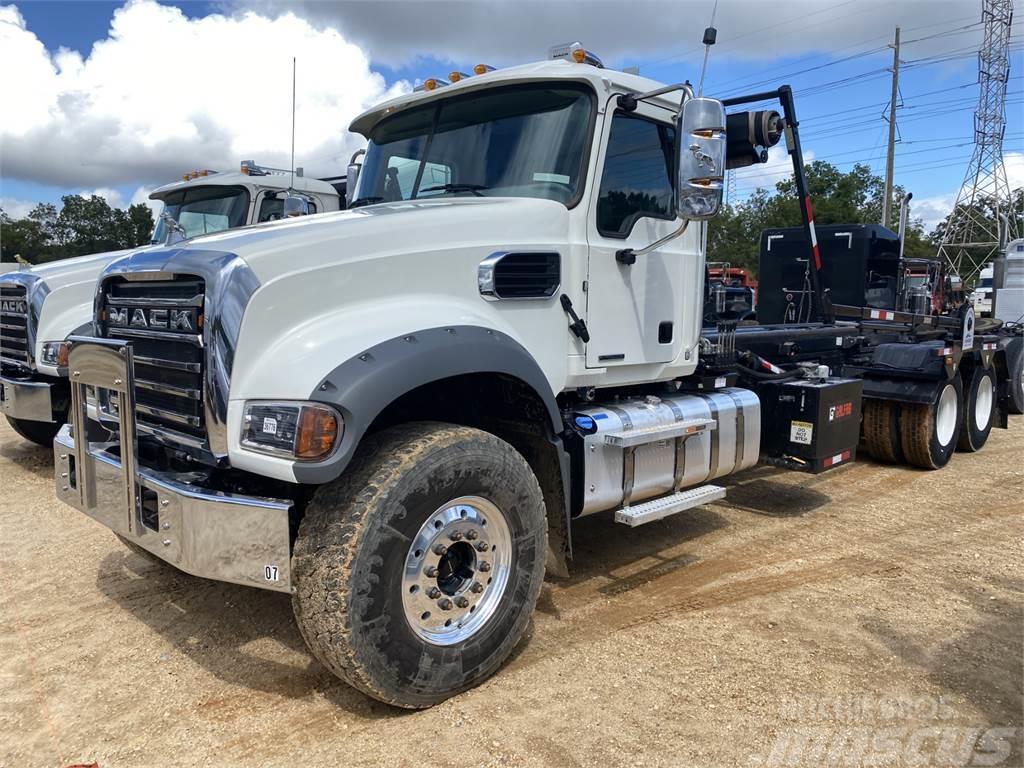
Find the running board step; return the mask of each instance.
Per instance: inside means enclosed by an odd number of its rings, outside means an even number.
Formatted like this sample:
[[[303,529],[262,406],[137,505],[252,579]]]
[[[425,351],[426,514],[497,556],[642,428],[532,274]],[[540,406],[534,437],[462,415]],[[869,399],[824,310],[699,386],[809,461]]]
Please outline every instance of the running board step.
[[[627,448],[667,439],[690,436],[716,428],[717,424],[715,420],[706,418],[693,418],[649,427],[609,433],[604,436],[606,445],[621,448]]]
[[[725,497],[727,489],[714,485],[705,485],[617,510],[615,514],[615,521],[633,527],[664,518],[673,514],[699,506]]]

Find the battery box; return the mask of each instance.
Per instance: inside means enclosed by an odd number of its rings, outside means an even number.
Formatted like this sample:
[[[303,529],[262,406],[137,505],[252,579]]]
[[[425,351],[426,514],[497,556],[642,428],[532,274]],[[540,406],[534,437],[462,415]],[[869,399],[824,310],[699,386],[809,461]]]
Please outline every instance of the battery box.
[[[763,383],[756,389],[762,405],[761,453],[764,457],[792,468],[817,473],[854,460],[859,440],[863,383],[860,379],[829,377],[824,379],[795,380]]]

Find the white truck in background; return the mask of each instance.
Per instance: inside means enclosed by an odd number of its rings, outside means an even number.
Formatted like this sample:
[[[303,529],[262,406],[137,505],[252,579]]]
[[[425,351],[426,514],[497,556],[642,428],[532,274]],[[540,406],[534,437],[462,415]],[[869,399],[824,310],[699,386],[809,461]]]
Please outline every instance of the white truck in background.
[[[70,400],[67,379],[68,337],[91,330],[96,279],[104,267],[117,258],[145,247],[64,259],[0,274],[0,409],[13,429],[25,439],[49,447],[58,429],[66,422]],[[302,176],[300,168],[293,179],[289,171],[267,168],[245,160],[236,172],[194,171],[184,175],[182,180],[156,188],[149,197],[164,204],[152,237],[153,245],[178,244],[195,236],[281,219],[286,215],[285,203],[291,189],[305,204],[307,213],[336,211],[345,205],[345,177],[321,180]]]

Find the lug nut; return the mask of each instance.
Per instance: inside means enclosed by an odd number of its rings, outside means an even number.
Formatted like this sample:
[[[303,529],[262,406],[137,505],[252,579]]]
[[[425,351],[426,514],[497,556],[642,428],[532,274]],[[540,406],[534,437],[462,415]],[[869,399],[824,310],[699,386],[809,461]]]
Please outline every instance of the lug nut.
[[[464,535],[462,533],[456,530],[457,531],[453,531],[449,534],[449,538],[453,541],[460,541]]]
[[[480,562],[478,566],[479,570],[483,572],[487,572],[491,570],[491,565],[487,562]]]
[[[436,599],[441,596],[441,592],[439,588],[435,587],[431,587],[427,592],[427,596],[431,599]]]
[[[440,544],[435,545],[433,549],[434,554],[441,556],[445,555],[447,551],[447,547],[445,545],[438,543]]]
[[[438,570],[435,566],[431,566],[425,569],[425,575],[430,578],[434,578],[438,575]]]
[[[464,608],[468,607],[469,603],[468,599],[462,595],[456,597],[454,601],[456,606],[460,608]]]
[[[468,530],[465,535],[467,540],[475,540],[478,536],[478,532],[474,530]]]
[[[447,598],[443,598],[438,601],[438,607],[441,609],[446,611],[452,609],[452,601]]]
[[[488,543],[484,541],[480,541],[474,546],[478,551],[483,552],[487,551],[489,547]]]
[[[482,584],[478,582],[474,582],[470,587],[470,591],[474,593],[478,593],[482,592],[484,588]]]

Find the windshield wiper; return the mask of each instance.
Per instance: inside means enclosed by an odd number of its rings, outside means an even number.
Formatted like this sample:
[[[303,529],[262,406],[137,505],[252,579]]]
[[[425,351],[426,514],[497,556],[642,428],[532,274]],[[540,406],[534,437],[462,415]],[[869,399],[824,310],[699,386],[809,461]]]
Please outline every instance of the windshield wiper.
[[[484,197],[479,191],[489,189],[487,185],[471,184],[443,184],[420,189],[420,192],[440,191],[449,192],[472,192],[475,196]]]
[[[373,204],[384,201],[384,198],[379,196],[372,196],[360,198],[354,201],[348,206],[350,209],[365,205]]]

